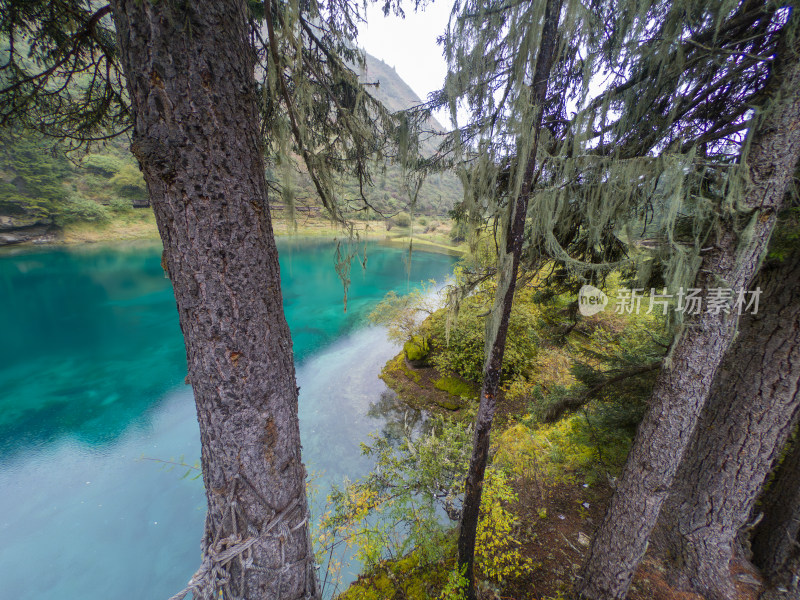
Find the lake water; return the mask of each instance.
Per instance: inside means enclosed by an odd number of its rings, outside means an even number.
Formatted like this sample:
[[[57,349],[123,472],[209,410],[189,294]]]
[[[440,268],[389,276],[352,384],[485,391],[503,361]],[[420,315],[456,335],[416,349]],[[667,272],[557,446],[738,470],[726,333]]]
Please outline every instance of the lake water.
[[[171,287],[160,266],[160,248],[150,244],[61,250],[6,251],[0,255],[0,584],[0,597],[16,600],[164,600],[182,588],[199,565],[205,501],[201,480],[180,477],[186,469],[173,469],[152,459],[194,462],[199,458],[199,438],[191,389],[183,383],[186,372],[185,354]],[[453,258],[415,251],[408,270],[406,251],[369,244],[366,273],[354,262],[346,314],[342,307],[342,287],[334,268],[334,246],[328,242],[281,239],[279,243],[285,312],[293,335],[298,378],[303,456],[309,470],[318,474],[322,495],[329,484],[362,475],[371,466],[360,454],[360,444],[373,432],[391,428],[395,405],[378,375],[384,363],[398,351],[387,340],[383,329],[366,325],[365,316],[390,289],[401,293],[429,278],[443,280],[452,268]]]

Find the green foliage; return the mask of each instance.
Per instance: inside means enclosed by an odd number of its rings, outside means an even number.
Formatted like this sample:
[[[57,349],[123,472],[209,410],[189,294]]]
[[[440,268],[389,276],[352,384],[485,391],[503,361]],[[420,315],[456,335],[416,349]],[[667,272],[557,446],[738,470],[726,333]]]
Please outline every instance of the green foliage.
[[[0,207],[12,214],[24,214],[40,218],[53,217],[58,211],[58,205],[66,200],[68,191],[63,184],[63,180],[70,172],[70,165],[57,146],[33,135],[15,135],[11,133],[3,133],[0,146]]]
[[[437,303],[437,297],[435,293],[435,281],[431,280],[417,289],[403,295],[399,295],[393,291],[389,292],[376,306],[370,314],[368,318],[371,323],[386,326],[388,330],[389,338],[396,343],[405,344],[417,337],[423,340],[427,346],[427,340],[420,327],[422,318],[432,313]]]
[[[132,211],[133,207],[130,200],[120,197],[114,197],[109,199],[108,203],[108,207],[112,212],[117,213],[128,213]]]
[[[457,324],[449,331],[449,342],[447,338],[447,314],[445,310],[437,311],[426,324],[428,332],[435,341],[435,353],[432,358],[433,364],[444,374],[457,374],[467,380],[479,383],[482,379],[484,360],[485,315],[488,309],[480,296],[471,296],[461,303]],[[503,381],[526,375],[537,351],[538,310],[523,298],[515,303],[509,323],[502,374]]]
[[[59,226],[80,222],[94,223],[108,221],[113,214],[132,210],[131,200],[146,199],[146,191],[141,174],[133,164],[119,157],[123,150],[120,144],[109,145],[101,151],[87,155],[77,167],[73,167],[65,157],[59,142],[46,141],[31,133],[16,136],[9,133],[3,135],[3,144],[0,153],[0,212],[29,219],[49,219]]]
[[[486,471],[481,502],[481,513],[478,524],[476,542],[476,566],[487,578],[500,583],[509,578],[519,577],[529,572],[532,567],[530,559],[524,557],[520,550],[521,544],[515,537],[515,530],[518,524],[516,518],[509,508],[511,504],[517,502],[518,498],[511,488],[505,475],[502,470],[490,468]]]
[[[414,362],[424,361],[428,356],[430,352],[430,344],[428,338],[418,335],[414,335],[403,346],[405,355],[408,360]]]
[[[73,194],[68,197],[66,201],[58,205],[55,221],[58,225],[81,221],[94,222],[100,222],[107,221],[110,217],[109,209],[93,201],[78,195]]]
[[[409,227],[411,224],[411,218],[408,212],[402,212],[393,217],[393,219],[396,225],[400,227]]]
[[[466,566],[460,569],[456,566],[449,574],[446,584],[437,600],[464,600],[468,581],[465,576]]]
[[[111,178],[110,182],[119,194],[127,198],[136,199],[147,199],[147,191],[144,179],[139,169],[131,164],[126,164],[121,166],[117,173]]]
[[[79,0],[25,0],[4,3],[0,15],[0,62],[4,65],[0,82],[0,121],[5,125],[42,133],[52,138],[61,138],[76,146],[85,145],[89,139],[108,138],[130,127],[130,108],[119,62],[119,53],[109,7]]]
[[[474,386],[454,376],[443,376],[433,382],[435,388],[442,390],[454,396],[469,398],[474,398],[476,395]]]
[[[444,597],[453,600],[463,600],[463,596],[457,595],[458,580],[453,577],[453,571],[447,568],[453,561],[450,557],[455,554],[455,544],[451,535],[441,540],[448,558],[431,564],[427,564],[419,560],[417,552],[413,551],[406,556],[394,561],[387,561],[364,574],[338,597],[342,600],[392,600],[399,598],[410,600],[426,600]],[[438,590],[442,590],[441,594],[437,596]]]
[[[125,165],[123,161],[114,155],[98,153],[92,153],[84,157],[80,164],[90,173],[101,176],[107,179],[116,175]]]
[[[398,559],[413,550],[420,564],[430,564],[445,558],[447,548],[442,543],[446,530],[436,513],[436,505],[455,517],[468,464],[471,445],[471,429],[467,426],[436,419],[429,432],[414,436],[410,435],[396,444],[384,437],[373,436],[371,444],[362,446],[363,453],[375,460],[375,466],[365,478],[354,482],[347,482],[343,488],[334,488],[329,497],[329,508],[323,519],[324,541],[336,538],[343,539],[355,550],[356,557],[368,568],[376,567],[384,558]]]

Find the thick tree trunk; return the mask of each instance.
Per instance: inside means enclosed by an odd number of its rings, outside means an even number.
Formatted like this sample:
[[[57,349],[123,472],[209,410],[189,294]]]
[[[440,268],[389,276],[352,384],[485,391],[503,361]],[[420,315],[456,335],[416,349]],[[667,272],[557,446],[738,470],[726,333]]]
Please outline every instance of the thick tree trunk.
[[[576,591],[581,597],[594,600],[623,599],[626,594],[634,573],[645,552],[650,535],[707,398],[716,372],[736,331],[737,317],[721,312],[717,314],[706,312],[689,323],[671,351],[671,366],[660,373],[651,396],[650,408],[641,424],[608,510],[593,542]],[[749,177],[742,193],[740,208],[754,210],[752,235],[744,239],[737,236],[731,223],[722,225],[712,250],[705,255],[694,287],[706,289],[723,286],[735,289],[748,289],[766,248],[800,151],[800,43],[795,35],[798,14],[793,14],[783,32],[784,41],[773,65],[766,92],[771,104],[749,133],[751,143],[746,162]]]
[[[654,540],[671,561],[678,582],[702,594],[709,600],[734,600],[737,594],[729,571],[738,531],[745,526],[763,484],[790,434],[800,406],[800,253],[799,249],[781,263],[764,265],[754,283],[761,288],[763,301],[757,314],[743,316],[734,346],[725,357],[690,445],[676,476],[672,492],[664,504]]]
[[[225,598],[315,598],[319,596],[309,532],[304,468],[301,462],[295,376],[290,333],[283,313],[278,259],[266,199],[265,177],[254,90],[254,53],[249,43],[245,0],[197,0],[193,2],[113,0],[112,7],[134,117],[133,150],[142,167],[164,246],[164,264],[172,281],[187,352],[189,379],[193,387],[201,436],[203,474],[208,504],[202,566],[189,589],[196,597],[215,598],[221,589]]]
[[[479,407],[476,418],[471,459],[465,485],[465,494],[459,526],[458,553],[459,568],[463,570],[468,583],[467,598],[472,600],[476,597],[474,583],[474,553],[482,490],[490,443],[491,432],[501,374],[507,334],[523,243],[525,222],[535,169],[538,143],[549,79],[556,50],[557,32],[562,0],[547,0],[541,37],[533,78],[532,101],[538,111],[532,127],[533,138],[520,194],[510,205],[504,243],[498,266],[499,276],[492,313],[486,328],[486,353]]]
[[[777,469],[773,480],[763,499],[762,511],[763,517],[755,531],[751,545],[754,563],[759,566],[768,583],[768,590],[764,593],[764,598],[776,599],[783,598],[787,599],[800,597],[800,430],[798,430],[787,454]]]

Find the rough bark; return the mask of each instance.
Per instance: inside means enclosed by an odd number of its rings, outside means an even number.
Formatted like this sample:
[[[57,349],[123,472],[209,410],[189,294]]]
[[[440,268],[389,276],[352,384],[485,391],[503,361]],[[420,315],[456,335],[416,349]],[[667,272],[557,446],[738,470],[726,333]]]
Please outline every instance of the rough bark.
[[[538,110],[531,132],[533,138],[520,193],[510,206],[504,245],[499,261],[499,275],[492,314],[486,328],[486,353],[479,407],[476,417],[471,460],[465,484],[465,493],[459,525],[458,552],[459,566],[468,582],[467,599],[472,600],[476,597],[474,582],[474,553],[482,490],[490,443],[491,432],[501,374],[507,334],[523,243],[524,228],[536,165],[536,155],[549,79],[556,50],[557,32],[562,0],[548,0],[545,8],[544,21],[533,79],[532,102]]]
[[[721,311],[717,314],[706,312],[688,323],[683,333],[674,343],[670,355],[672,364],[658,375],[650,401],[650,408],[641,424],[608,510],[594,539],[576,591],[580,597],[595,600],[621,599],[625,597],[634,573],[645,552],[650,535],[707,398],[716,372],[735,334],[738,319]],[[723,286],[735,289],[748,289],[765,251],[800,151],[800,45],[795,34],[798,16],[795,11],[782,33],[784,41],[774,61],[765,93],[772,103],[749,131],[750,146],[746,159],[748,179],[742,191],[740,208],[753,211],[752,235],[744,239],[737,235],[731,222],[722,222],[712,250],[705,254],[694,287],[705,289]]]
[[[202,598],[217,598],[215,590],[222,590],[224,598],[319,598],[309,533],[304,468],[301,462],[296,388],[291,337],[283,312],[278,258],[268,209],[265,176],[254,91],[254,55],[249,43],[245,0],[197,0],[193,2],[114,0],[111,5],[132,108],[134,125],[132,149],[142,168],[164,246],[164,264],[173,285],[188,358],[188,377],[194,391],[202,448],[201,460],[208,505],[202,565],[189,591]]]
[[[761,570],[768,584],[768,588],[763,597],[772,599],[800,597],[800,430],[798,430],[789,451],[775,472],[774,478],[762,501],[761,509],[763,517],[755,531],[751,544],[754,562]]]
[[[734,346],[725,357],[684,459],[677,473],[671,494],[664,504],[654,539],[673,567],[678,583],[702,594],[709,600],[735,600],[736,592],[730,569],[738,531],[745,526],[755,504],[760,490],[790,434],[800,408],[800,251],[795,251],[788,259],[776,264],[764,264],[754,283],[761,288],[763,301],[757,314],[743,316]]]

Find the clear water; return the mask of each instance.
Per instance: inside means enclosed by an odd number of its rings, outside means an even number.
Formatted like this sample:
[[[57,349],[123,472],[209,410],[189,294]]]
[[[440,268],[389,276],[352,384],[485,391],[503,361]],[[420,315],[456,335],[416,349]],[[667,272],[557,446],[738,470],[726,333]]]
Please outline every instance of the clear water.
[[[171,288],[160,267],[160,247],[132,245],[75,249],[0,253],[0,584],[0,597],[18,600],[130,600],[165,599],[183,587],[198,565],[205,501],[201,482],[143,457],[194,463],[199,455],[198,433],[191,391],[183,382],[187,366]],[[388,290],[402,291],[427,278],[443,279],[453,266],[451,257],[415,252],[408,274],[405,251],[371,245],[366,274],[354,263],[347,312],[342,311],[342,288],[333,266],[334,247],[329,243],[298,240],[279,241],[285,310],[293,335],[298,375],[303,456],[309,470],[320,474],[320,487],[361,475],[368,467],[358,447],[371,432],[392,428],[393,406],[377,374],[395,351],[382,329],[365,325],[365,316]]]

